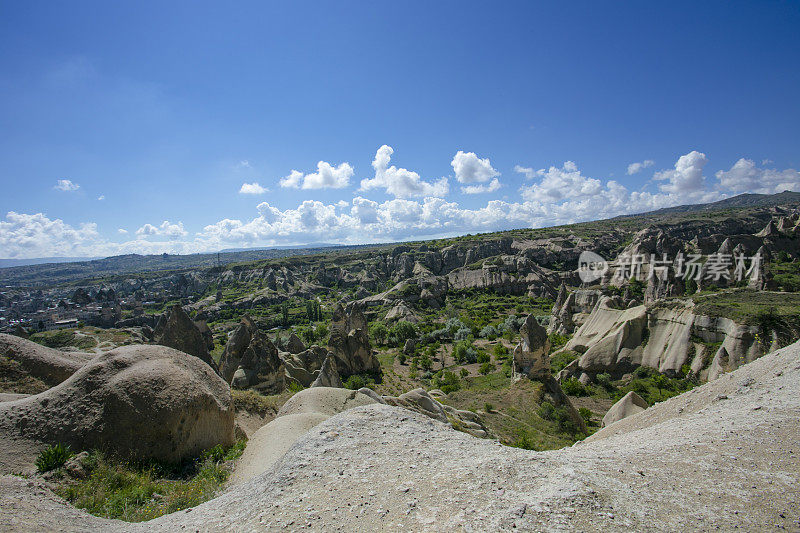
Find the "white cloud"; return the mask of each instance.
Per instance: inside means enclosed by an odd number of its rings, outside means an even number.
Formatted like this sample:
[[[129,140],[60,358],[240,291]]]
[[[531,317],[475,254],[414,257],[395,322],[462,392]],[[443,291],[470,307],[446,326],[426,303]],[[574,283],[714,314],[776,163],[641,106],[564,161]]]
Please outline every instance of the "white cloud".
[[[727,171],[720,170],[716,174],[720,188],[729,189],[735,193],[748,192],[767,194],[782,192],[786,190],[795,191],[800,191],[800,172],[793,169],[786,169],[781,171],[773,169],[758,168],[753,160],[741,158]]]
[[[669,193],[677,194],[692,193],[700,191],[705,187],[705,179],[703,175],[703,169],[708,161],[705,154],[695,150],[679,157],[678,161],[674,164],[674,170],[667,170],[655,173],[654,179],[668,182],[659,186],[660,190]]]
[[[433,183],[423,181],[418,173],[402,168],[398,168],[393,165],[389,166],[393,150],[389,145],[383,145],[377,151],[372,164],[375,171],[375,178],[362,180],[360,190],[365,191],[382,187],[387,193],[399,198],[442,197],[447,195],[449,191],[449,186],[447,178],[443,178]]]
[[[104,195],[100,195],[97,199],[99,201],[101,201],[105,200],[105,196]]]
[[[632,175],[637,173],[646,168],[652,167],[655,164],[653,160],[645,160],[641,162],[635,162],[628,165],[627,170],[627,175]]]
[[[493,192],[498,190],[502,186],[497,178],[494,178],[489,184],[473,185],[467,186],[461,188],[462,192],[466,194],[477,194]]]
[[[241,160],[237,165],[238,168],[252,168],[252,167],[248,160]]]
[[[536,171],[532,175],[542,179],[539,183],[522,188],[523,198],[530,201],[543,202],[557,202],[570,198],[586,198],[599,194],[603,187],[599,179],[584,177],[578,169],[575,163],[567,160],[560,169],[552,166],[548,169],[543,169]]]
[[[168,220],[164,220],[161,225],[157,226],[147,223],[142,226],[136,231],[136,235],[141,239],[153,236],[163,236],[172,239],[176,239],[187,236],[188,232],[184,229],[182,221],[172,225]]]
[[[455,155],[451,163],[455,173],[456,179],[461,183],[467,184],[476,183],[483,183],[501,174],[491,166],[489,158],[480,159],[474,152],[470,152],[466,153],[460,150]]]
[[[80,188],[80,185],[77,184],[68,179],[59,179],[54,187],[55,189],[67,192],[70,191],[74,191]]]
[[[77,229],[60,219],[50,219],[44,213],[27,214],[11,211],[6,214],[5,220],[0,220],[0,250],[5,258],[23,257],[27,258],[36,257],[79,255],[83,252],[83,247],[99,238],[96,223],[81,223]]]
[[[535,170],[531,167],[524,167],[520,165],[515,165],[514,170],[517,173],[523,174],[528,179],[534,179],[537,175]]]
[[[263,194],[269,191],[269,189],[262,186],[256,182],[251,183],[243,183],[239,191],[240,194],[257,195]]]
[[[787,189],[800,190],[800,173],[792,169],[780,170],[760,168],[751,160],[741,158],[729,170],[717,172],[712,184],[702,175],[707,159],[704,154],[694,151],[679,157],[673,168],[656,173],[659,187],[653,190],[630,190],[614,180],[601,180],[583,174],[575,163],[568,161],[561,166],[538,170],[517,166],[514,170],[533,180],[520,188],[520,200],[515,202],[493,199],[480,206],[467,208],[441,198],[428,196],[423,199],[397,197],[381,202],[358,195],[349,202],[337,199],[326,203],[308,200],[285,210],[261,201],[250,219],[223,219],[190,236],[181,223],[143,224],[126,242],[110,242],[99,235],[95,223],[72,226],[60,220],[52,220],[40,213],[30,215],[11,212],[0,223],[0,250],[5,257],[35,257],[65,255],[112,255],[128,253],[188,253],[218,250],[229,247],[308,243],[316,241],[351,243],[382,242],[571,223],[642,212],[676,205],[716,200],[744,191],[772,193]],[[397,175],[414,174],[410,189],[428,186],[414,172],[390,167],[391,148],[385,146],[379,150],[375,160],[376,178],[386,180],[384,186],[408,183],[392,179]],[[465,192],[475,193],[500,187],[496,177],[489,181],[463,187]],[[119,236],[127,235],[127,231],[119,227]]]
[[[354,173],[353,167],[348,163],[344,162],[335,167],[324,161],[319,161],[317,165],[317,172],[305,175],[297,170],[292,170],[290,175],[280,180],[281,187],[309,189],[337,188],[344,188],[348,186],[350,179]]]

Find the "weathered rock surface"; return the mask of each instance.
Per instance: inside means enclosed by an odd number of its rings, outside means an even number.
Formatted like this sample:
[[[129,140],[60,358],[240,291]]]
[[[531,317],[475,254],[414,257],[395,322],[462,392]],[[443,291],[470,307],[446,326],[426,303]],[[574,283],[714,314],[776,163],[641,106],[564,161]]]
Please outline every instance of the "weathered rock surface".
[[[629,391],[625,396],[615,403],[605,415],[602,420],[601,427],[604,427],[624,418],[634,415],[648,408],[649,406],[646,401],[633,391]]]
[[[313,345],[306,350],[297,354],[292,354],[288,352],[283,352],[278,355],[284,360],[285,372],[285,378],[288,383],[294,382],[305,388],[309,387],[319,375],[323,365],[330,352],[326,349],[319,346]]]
[[[173,348],[201,359],[217,372],[217,366],[209,354],[206,341],[198,327],[180,305],[174,305],[170,310],[166,318],[159,321],[154,334],[155,343]]]
[[[354,374],[371,373],[380,373],[380,364],[377,358],[372,352],[372,348],[368,336],[367,323],[359,304],[354,304],[346,311],[341,305],[337,307],[332,318],[330,338],[328,344],[329,349],[336,358],[337,368],[340,374],[344,378]]]
[[[0,334],[0,356],[16,361],[32,376],[51,386],[57,385],[67,379],[92,358],[94,354],[75,352],[64,352],[43,346],[31,341],[16,336],[5,334]]]
[[[704,379],[713,379],[721,373],[730,371],[761,356],[774,347],[758,340],[758,327],[734,323],[731,319],[696,315],[690,301],[674,302],[669,306],[637,306],[626,309],[616,309],[611,298],[603,298],[588,319],[568,342],[565,348],[583,353],[577,363],[566,368],[559,375],[560,379],[571,377],[581,378],[585,374],[591,378],[598,373],[607,372],[620,375],[638,366],[647,366],[669,375],[677,375],[686,364],[692,372]],[[726,352],[715,358],[716,363],[712,372],[708,366],[715,354],[707,354],[708,346],[721,343]]]
[[[299,337],[294,333],[292,333],[289,338],[286,345],[286,351],[292,354],[297,354],[306,350],[307,349],[305,345]]]
[[[220,375],[232,386],[236,388],[252,388],[266,394],[273,394],[281,392],[285,387],[285,370],[284,361],[279,357],[277,348],[273,344],[256,326],[246,314],[231,336],[220,360]]]
[[[335,358],[329,354],[326,358],[317,377],[311,385],[311,387],[327,387],[340,388],[344,387],[343,383],[336,367]]]
[[[577,446],[546,452],[533,452],[504,446],[457,432],[425,416],[382,404],[359,407],[334,416],[300,437],[268,471],[200,506],[148,522],[145,526],[149,531],[278,529],[310,523],[318,529],[440,531],[444,529],[492,531],[513,530],[652,531],[763,530],[766,523],[785,530],[797,529],[800,519],[800,453],[800,343],[766,356],[716,380],[605,427]],[[8,476],[0,478],[0,526],[9,531],[68,530],[140,531],[143,526],[100,519],[74,509],[36,482]]]
[[[413,323],[419,323],[420,320],[410,307],[402,300],[398,300],[396,304],[387,313],[385,317],[385,321],[407,321]]]
[[[134,458],[176,461],[218,444],[229,445],[234,442],[234,415],[230,390],[223,380],[204,363],[196,358],[167,347],[148,345],[131,345],[118,348],[94,358],[61,384],[42,393],[15,401],[0,403],[0,472],[23,470],[29,466],[38,451],[49,444],[59,443],[70,444],[74,450],[100,448]]]
[[[533,379],[539,379],[550,375],[550,363],[548,354],[550,349],[550,343],[546,329],[538,323],[535,316],[529,315],[520,328],[520,341],[513,351],[513,371],[515,375],[523,375]]]

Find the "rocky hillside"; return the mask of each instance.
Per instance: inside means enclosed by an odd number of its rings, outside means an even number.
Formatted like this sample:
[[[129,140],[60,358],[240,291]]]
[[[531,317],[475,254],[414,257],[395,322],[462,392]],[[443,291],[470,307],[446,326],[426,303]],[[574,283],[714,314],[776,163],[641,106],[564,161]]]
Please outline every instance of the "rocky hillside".
[[[491,531],[519,529],[530,530],[676,531],[742,528],[748,530],[800,528],[798,509],[800,478],[800,344],[795,344],[746,365],[724,377],[609,426],[581,444],[554,452],[540,453],[508,448],[455,431],[432,419],[387,405],[370,405],[344,411],[310,430],[277,462],[266,471],[213,500],[189,511],[177,513],[146,523],[147,530],[197,529],[207,531],[297,528],[363,530],[391,529],[437,531],[443,528]],[[11,476],[0,477],[0,524],[5,531],[52,530],[140,530],[140,526],[99,519],[69,506],[38,483]]]

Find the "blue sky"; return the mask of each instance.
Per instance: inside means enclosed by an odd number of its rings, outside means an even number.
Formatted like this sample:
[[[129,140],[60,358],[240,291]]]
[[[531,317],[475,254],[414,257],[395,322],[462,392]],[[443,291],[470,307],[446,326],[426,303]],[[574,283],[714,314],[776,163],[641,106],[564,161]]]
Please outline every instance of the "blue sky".
[[[0,257],[91,256],[125,253],[214,251],[221,248],[282,244],[389,241],[595,219],[670,205],[714,200],[742,192],[800,191],[800,103],[800,4],[793,2],[612,3],[454,2],[175,2],[4,2],[0,8]]]

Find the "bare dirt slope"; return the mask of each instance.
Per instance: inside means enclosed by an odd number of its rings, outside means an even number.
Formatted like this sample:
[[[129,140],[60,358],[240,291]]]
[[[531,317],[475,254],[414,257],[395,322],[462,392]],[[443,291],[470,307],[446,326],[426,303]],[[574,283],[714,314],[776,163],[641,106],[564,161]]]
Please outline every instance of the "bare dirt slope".
[[[67,530],[120,529],[230,531],[311,527],[320,530],[494,530],[647,530],[674,531],[742,528],[746,530],[800,529],[800,347],[798,343],[737,369],[734,373],[605,428],[588,441],[566,449],[539,453],[509,448],[460,433],[421,415],[384,405],[362,406],[336,415],[309,431],[268,471],[201,506],[140,525],[111,523],[79,513],[25,479],[0,477],[0,530],[58,529]]]

